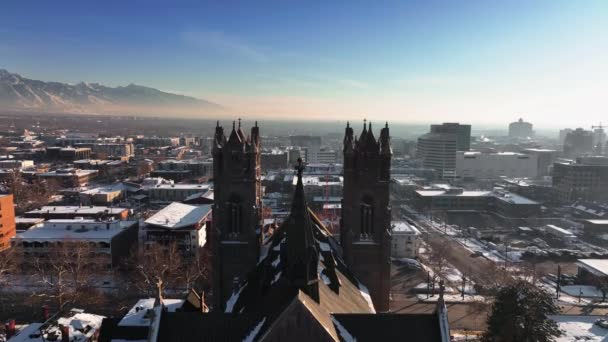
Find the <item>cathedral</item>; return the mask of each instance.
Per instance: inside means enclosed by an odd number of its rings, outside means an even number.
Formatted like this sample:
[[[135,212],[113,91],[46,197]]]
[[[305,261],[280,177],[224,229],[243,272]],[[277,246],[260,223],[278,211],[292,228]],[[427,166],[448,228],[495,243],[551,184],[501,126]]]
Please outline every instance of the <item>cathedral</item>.
[[[450,340],[447,312],[441,292],[435,313],[426,314],[394,314],[389,312],[391,236],[389,190],[391,153],[388,123],[380,130],[379,139],[375,138],[371,123],[365,124],[360,135],[356,137],[353,129],[347,123],[344,139],[344,191],[339,242],[308,207],[301,178],[306,165],[299,159],[295,172],[296,181],[289,215],[272,234],[263,234],[261,208],[260,131],[257,122],[247,135],[239,123],[234,123],[228,136],[218,122],[215,132],[213,151],[214,167],[214,187],[213,224],[210,240],[213,252],[213,304],[210,313],[201,297],[200,304],[195,297],[192,303],[193,310],[167,310],[162,301],[151,315],[153,321],[148,331],[148,341],[437,341],[446,342]]]

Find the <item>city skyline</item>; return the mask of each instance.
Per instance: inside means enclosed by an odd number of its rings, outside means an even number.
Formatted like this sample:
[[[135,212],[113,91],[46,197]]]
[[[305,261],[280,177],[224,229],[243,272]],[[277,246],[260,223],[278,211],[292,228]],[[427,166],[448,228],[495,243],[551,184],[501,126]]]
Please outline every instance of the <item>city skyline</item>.
[[[607,88],[608,70],[603,62],[608,58],[608,44],[603,36],[608,28],[606,17],[608,6],[600,1],[577,3],[563,1],[447,2],[397,2],[374,6],[362,4],[286,4],[278,2],[232,4],[185,2],[162,7],[160,2],[104,2],[103,6],[68,1],[57,4],[22,1],[8,3],[0,16],[0,53],[3,57],[1,67],[29,78],[70,83],[93,82],[116,86],[133,83],[216,102],[230,109],[227,118],[234,114],[263,118],[353,119],[365,116],[370,119],[418,123],[456,121],[475,124],[508,123],[521,117],[540,126],[554,126],[556,116],[562,126],[598,123],[606,110],[601,91]]]

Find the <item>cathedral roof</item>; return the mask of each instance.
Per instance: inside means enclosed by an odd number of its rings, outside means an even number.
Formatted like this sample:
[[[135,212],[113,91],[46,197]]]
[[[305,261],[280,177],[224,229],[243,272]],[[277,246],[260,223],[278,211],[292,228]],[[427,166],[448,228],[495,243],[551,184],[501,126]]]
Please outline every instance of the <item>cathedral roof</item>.
[[[369,313],[375,311],[366,287],[356,279],[348,269],[338,253],[339,246],[333,237],[310,210],[308,210],[312,223],[314,243],[317,247],[319,261],[317,269],[317,274],[319,278],[319,304],[330,312],[350,312]],[[226,304],[226,312],[243,312],[256,311],[260,309],[259,304],[265,301],[263,297],[274,291],[288,293],[292,296],[296,296],[298,288],[293,286],[287,277],[288,256],[287,229],[284,223],[262,247],[262,254],[256,267],[249,275],[245,284],[233,294]]]

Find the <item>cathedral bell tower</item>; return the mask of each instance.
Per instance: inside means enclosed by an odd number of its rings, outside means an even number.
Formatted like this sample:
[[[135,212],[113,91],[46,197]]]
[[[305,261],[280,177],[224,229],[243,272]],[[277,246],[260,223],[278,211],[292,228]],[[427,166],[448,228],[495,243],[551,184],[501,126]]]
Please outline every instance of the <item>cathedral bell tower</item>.
[[[344,144],[344,185],[342,205],[342,215],[340,231],[342,248],[345,261],[354,274],[369,288],[373,303],[378,312],[385,312],[389,310],[390,275],[391,235],[391,209],[389,199],[390,172],[392,152],[391,150],[388,123],[381,130],[378,141],[374,136],[371,123],[366,124],[364,120],[363,130],[358,139],[348,123],[345,131]]]
[[[244,135],[239,118],[238,126],[233,122],[232,131],[227,139],[224,133],[223,127],[217,123],[213,145],[213,171],[214,193],[213,216],[213,293],[215,309],[223,309],[225,302],[239,282],[243,280],[247,273],[254,268],[258,260],[260,250],[262,218],[261,192],[260,141],[259,128],[256,122],[249,136]]]

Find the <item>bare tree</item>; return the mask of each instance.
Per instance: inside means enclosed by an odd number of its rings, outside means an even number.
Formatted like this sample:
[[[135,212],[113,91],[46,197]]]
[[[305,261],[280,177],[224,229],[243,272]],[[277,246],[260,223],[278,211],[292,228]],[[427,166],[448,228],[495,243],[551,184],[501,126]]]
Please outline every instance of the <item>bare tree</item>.
[[[181,267],[182,272],[181,281],[187,289],[194,289],[199,293],[209,286],[209,280],[211,272],[211,251],[207,248],[199,248],[193,257],[183,259]]]
[[[4,286],[9,283],[9,275],[17,270],[16,264],[16,254],[14,249],[10,248],[0,252],[0,290],[2,290]]]
[[[182,256],[175,243],[164,245],[156,243],[149,243],[139,248],[135,248],[132,252],[127,264],[127,271],[131,279],[134,286],[143,293],[159,298],[163,298],[167,288],[175,288],[179,283],[179,278],[182,277],[181,268],[183,260]]]
[[[100,276],[101,266],[107,262],[96,255],[90,243],[75,241],[61,241],[47,246],[48,253],[44,256],[34,258],[33,265],[34,277],[40,285],[40,292],[36,296],[53,300],[59,310],[70,304],[77,303],[81,305],[92,304],[101,300],[101,293],[95,288],[94,283]]]
[[[8,192],[13,194],[16,212],[21,213],[47,204],[52,195],[56,192],[59,187],[55,181],[49,180],[43,180],[36,178],[30,183],[25,180],[17,170],[14,171],[0,183],[7,188]]]

